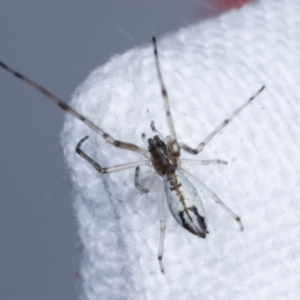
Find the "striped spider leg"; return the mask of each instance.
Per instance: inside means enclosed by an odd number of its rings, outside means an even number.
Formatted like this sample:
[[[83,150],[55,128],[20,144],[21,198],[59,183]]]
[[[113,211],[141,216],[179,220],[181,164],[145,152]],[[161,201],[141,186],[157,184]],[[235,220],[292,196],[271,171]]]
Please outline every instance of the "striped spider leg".
[[[180,162],[190,162],[203,165],[212,164],[228,164],[220,160],[196,160],[180,159],[180,149],[196,155],[203,150],[204,146],[246,106],[263,90],[264,86],[253,96],[246,102],[233,112],[231,116],[224,121],[194,149],[183,143],[178,143],[171,114],[168,96],[161,74],[155,37],[153,40],[153,44],[156,68],[161,89],[170,134],[165,140],[161,134],[157,131],[153,122],[151,122],[151,128],[156,135],[146,141],[145,135],[142,136],[148,147],[148,151],[133,144],[121,141],[115,139],[96,125],[53,94],[30,79],[17,72],[0,61],[0,66],[20,79],[24,81],[43,94],[56,104],[62,109],[80,120],[105,139],[105,141],[114,146],[123,149],[129,150],[143,155],[146,159],[140,161],[104,168],[81,149],[83,143],[87,140],[88,136],[81,139],[76,146],[76,152],[88,162],[99,172],[104,174],[123,170],[131,168],[135,168],[135,177],[134,182],[137,189],[144,193],[148,193],[157,174],[163,178],[165,194],[171,212],[176,221],[183,227],[190,232],[202,238],[206,238],[207,230],[204,208],[200,197],[196,189],[184,174],[191,175],[180,167]],[[161,271],[164,274],[164,269],[162,261],[165,230],[164,203],[160,198],[160,236],[158,258]],[[142,187],[139,182],[139,167],[145,165],[154,168],[155,171],[150,178],[146,188]],[[212,198],[232,216],[239,224],[242,231],[243,226],[239,217],[228,208],[211,190],[198,180],[199,182]]]

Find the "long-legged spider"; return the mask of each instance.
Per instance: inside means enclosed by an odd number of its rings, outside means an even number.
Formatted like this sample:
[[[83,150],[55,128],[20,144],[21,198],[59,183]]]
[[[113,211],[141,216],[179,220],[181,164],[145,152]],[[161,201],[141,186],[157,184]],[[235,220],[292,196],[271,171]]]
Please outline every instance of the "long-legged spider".
[[[171,212],[176,221],[184,228],[190,232],[202,238],[206,238],[207,230],[204,208],[200,197],[196,189],[185,174],[196,179],[203,188],[211,197],[218,204],[234,219],[238,222],[240,229],[243,230],[243,225],[240,218],[228,207],[222,202],[218,196],[209,189],[206,185],[189,173],[180,167],[180,162],[190,162],[203,165],[214,164],[227,164],[227,162],[216,159],[214,160],[200,160],[180,159],[180,150],[196,155],[201,152],[204,148],[213,138],[220,131],[253,100],[262,92],[265,87],[261,87],[252,97],[240,106],[226,119],[218,126],[194,149],[183,143],[178,143],[171,113],[167,91],[162,78],[159,61],[156,43],[154,36],[152,40],[154,51],[155,62],[170,134],[165,140],[162,135],[156,129],[153,120],[151,123],[151,128],[155,134],[153,138],[149,138],[147,142],[148,146],[148,150],[139,147],[133,144],[117,140],[97,126],[92,122],[50,92],[33,81],[17,72],[0,61],[0,66],[27,83],[45,95],[64,110],[80,120],[104,138],[110,144],[116,147],[136,152],[143,155],[146,159],[141,161],[104,168],[81,149],[83,143],[87,140],[88,136],[81,139],[76,146],[76,152],[91,164],[99,172],[104,174],[132,168],[135,168],[135,186],[144,193],[148,193],[154,176],[147,188],[143,187],[139,182],[139,167],[145,165],[154,168],[155,172],[163,178],[165,192],[167,201]],[[164,213],[160,213],[160,236],[158,258],[161,272],[165,273],[162,261],[165,230],[165,222]],[[163,211],[163,203],[160,203],[160,210]],[[143,138],[145,141],[145,134]]]

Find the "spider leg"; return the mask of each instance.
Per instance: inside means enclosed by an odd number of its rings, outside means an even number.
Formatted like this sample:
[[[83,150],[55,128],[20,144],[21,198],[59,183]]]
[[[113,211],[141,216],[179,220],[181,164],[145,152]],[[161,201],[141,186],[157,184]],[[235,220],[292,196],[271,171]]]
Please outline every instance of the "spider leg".
[[[156,172],[153,172],[150,178],[149,179],[148,183],[146,188],[142,187],[139,182],[139,167],[136,167],[135,172],[135,178],[134,180],[136,188],[140,190],[140,191],[144,193],[148,193],[151,189],[157,174]]]
[[[223,164],[227,165],[228,163],[225,161],[217,159],[213,160],[202,160],[186,159],[180,159],[181,162],[186,163],[186,162],[189,163],[205,165],[214,164]]]
[[[183,143],[179,143],[180,147],[185,151],[192,154],[196,155],[204,149],[204,148],[214,136],[222,130],[233,118],[237,115],[250,103],[264,90],[265,86],[263,86],[249,99],[240,106],[226,119],[217,127],[199,144],[197,148],[194,149]]]
[[[234,219],[238,222],[241,232],[244,228],[244,227],[239,216],[234,213],[230,208],[226,206],[216,194],[211,190],[201,181],[196,177],[187,171],[186,170],[182,170],[185,174],[196,180],[203,188],[212,199],[219,205]]]
[[[164,195],[162,192],[159,198],[159,203],[160,221],[160,238],[159,242],[158,259],[160,267],[160,269],[163,274],[165,273],[162,258],[163,260],[163,253],[164,241],[166,225],[165,224],[165,219],[164,200]]]
[[[43,94],[47,97],[62,109],[75,117],[80,120],[100,135],[109,143],[116,147],[129,150],[135,152],[140,153],[146,156],[147,150],[141,148],[133,144],[124,142],[122,141],[116,140],[111,136],[105,132],[88,119],[78,112],[71,107],[66,103],[50,92],[46,89],[41,86],[27,77],[14,70],[5,64],[0,61],[0,66],[18,78],[24,81],[38,91]]]
[[[95,169],[99,172],[104,174],[114,172],[131,168],[134,168],[143,165],[149,165],[149,161],[148,160],[130,163],[124,164],[106,168],[103,168],[96,162],[90,157],[80,148],[82,144],[89,136],[87,136],[82,139],[79,142],[76,147],[76,152],[91,164],[92,164]]]
[[[164,83],[163,80],[160,68],[159,60],[158,56],[157,45],[155,37],[152,38],[155,60],[157,72],[161,89],[162,96],[164,101],[164,105],[166,113],[168,125],[170,130],[171,135],[170,146],[171,144],[172,155],[175,157],[179,157],[180,153],[180,149],[179,145],[177,141],[174,125],[173,120],[171,114],[169,101],[167,91]]]

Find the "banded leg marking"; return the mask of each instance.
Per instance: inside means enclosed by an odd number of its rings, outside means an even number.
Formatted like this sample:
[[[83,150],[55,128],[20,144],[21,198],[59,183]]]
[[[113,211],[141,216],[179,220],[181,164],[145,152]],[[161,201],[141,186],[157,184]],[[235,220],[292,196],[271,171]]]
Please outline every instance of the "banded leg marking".
[[[81,149],[81,146],[85,140],[87,140],[89,136],[87,136],[82,139],[79,142],[76,147],[76,152],[86,160],[99,172],[104,174],[132,168],[138,167],[144,165],[149,165],[149,161],[147,160],[137,162],[129,163],[124,164],[106,168],[103,168],[89,156]]]
[[[201,181],[196,177],[187,171],[185,170],[183,170],[184,173],[188,176],[189,176],[198,182],[212,199],[219,205],[234,219],[238,222],[241,232],[244,228],[244,227],[241,220],[239,216],[234,213],[229,207],[225,205],[217,195],[211,190]]]
[[[0,66],[18,78],[24,81],[38,91],[43,94],[62,109],[72,115],[76,118],[80,120],[105,139],[107,142],[116,147],[129,150],[135,152],[140,153],[147,157],[148,151],[137,146],[133,144],[121,141],[115,139],[92,122],[81,114],[76,111],[65,102],[60,99],[52,93],[38,84],[27,77],[21,74],[0,61]]]
[[[239,107],[226,119],[214,130],[199,144],[197,148],[194,149],[187,145],[183,143],[179,143],[180,147],[185,151],[192,154],[196,155],[204,149],[204,148],[214,136],[222,130],[227,124],[231,122],[234,117],[236,116],[250,103],[264,90],[265,86],[262,86],[257,92]]]
[[[163,80],[160,68],[159,57],[158,59],[157,43],[155,37],[152,37],[154,52],[156,68],[158,76],[161,89],[162,97],[163,97],[167,120],[170,132],[172,149],[172,155],[175,157],[179,157],[180,153],[180,149],[176,136],[173,120],[171,114],[169,101],[167,91],[164,83]]]

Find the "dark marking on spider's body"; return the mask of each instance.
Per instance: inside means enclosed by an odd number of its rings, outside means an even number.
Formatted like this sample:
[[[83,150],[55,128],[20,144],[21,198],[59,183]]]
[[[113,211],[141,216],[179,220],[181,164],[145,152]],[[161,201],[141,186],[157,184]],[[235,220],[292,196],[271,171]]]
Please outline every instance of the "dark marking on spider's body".
[[[175,173],[170,173],[166,175],[170,185],[170,190],[175,192],[183,208],[179,212],[178,214],[181,221],[181,225],[187,230],[193,234],[198,236],[202,238],[206,238],[207,228],[204,217],[199,213],[198,209],[195,205],[191,205],[187,200],[182,189],[184,186],[179,180]],[[190,224],[193,224],[197,226],[191,226]],[[186,221],[187,217],[190,222]]]
[[[206,238],[207,227],[205,221],[205,216],[204,209],[202,205],[201,200],[196,190],[184,174],[177,170],[177,172],[170,173],[166,175],[166,179],[169,184],[170,193],[174,194],[178,201],[178,207],[180,204],[180,207],[174,208],[172,202],[168,201],[170,210],[177,222],[184,228],[190,232],[202,238]],[[175,212],[177,208],[178,212]],[[172,195],[169,196],[171,199]]]
[[[104,168],[81,149],[82,145],[89,138],[87,136],[81,139],[76,146],[76,152],[89,163],[94,167],[96,171],[104,174],[132,168],[135,168],[134,184],[142,193],[148,193],[157,174],[163,178],[166,197],[172,215],[179,224],[188,231],[204,239],[208,233],[205,218],[205,214],[201,199],[195,187],[189,180],[186,175],[196,180],[215,202],[219,205],[234,219],[238,222],[241,230],[244,230],[240,217],[236,215],[233,211],[222,202],[218,196],[209,189],[206,185],[189,173],[180,167],[182,162],[190,162],[203,165],[214,164],[227,164],[226,162],[218,159],[210,160],[199,160],[181,159],[180,154],[181,150],[196,155],[201,152],[214,136],[218,133],[254,99],[264,90],[264,86],[260,89],[249,99],[241,105],[227,118],[200,142],[197,148],[193,148],[183,143],[178,142],[171,112],[170,107],[167,90],[163,81],[158,55],[156,38],[152,38],[154,52],[155,64],[169,130],[169,135],[165,140],[162,134],[155,128],[153,120],[150,125],[154,133],[158,134],[153,137],[148,139],[148,149],[144,149],[131,143],[116,140],[110,135],[56,96],[38,84],[27,77],[14,70],[2,62],[0,62],[0,66],[18,78],[24,81],[43,94],[62,109],[76,118],[80,120],[97,133],[103,137],[105,141],[113,146],[143,155],[145,159],[140,161]],[[161,199],[160,204],[160,238],[158,256],[159,265],[162,273],[164,273],[164,269],[162,261],[163,257],[163,248],[165,229],[164,205]],[[139,174],[140,166],[145,166],[152,167],[155,171],[154,176],[152,175],[146,188],[142,187],[139,181]],[[145,142],[145,133],[142,137]]]
[[[202,238],[205,238],[207,233],[208,233],[205,221],[205,218],[200,215],[196,207],[195,206],[191,206],[193,207],[188,208],[183,211],[179,212],[179,215],[182,221],[183,227],[187,230],[193,234],[198,236]],[[186,213],[192,223],[193,220],[189,213],[191,213],[190,212],[197,216],[197,221],[199,225],[199,226],[204,230],[195,232],[195,230],[194,228],[189,226],[190,223],[186,222],[185,221],[184,213],[185,215]]]

